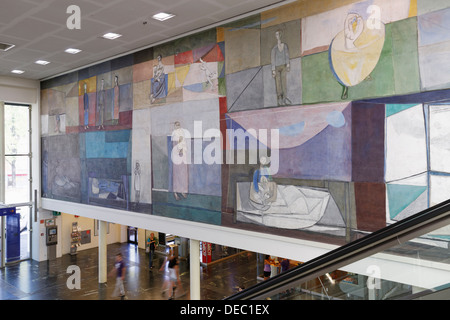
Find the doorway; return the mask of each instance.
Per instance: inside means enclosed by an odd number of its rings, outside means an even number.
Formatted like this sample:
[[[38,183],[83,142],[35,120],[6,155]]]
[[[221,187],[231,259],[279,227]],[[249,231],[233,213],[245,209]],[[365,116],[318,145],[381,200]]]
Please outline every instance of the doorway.
[[[127,242],[133,244],[137,245],[138,243],[138,228],[128,226],[127,231]]]
[[[7,217],[1,224],[6,237],[6,241],[2,246],[2,260],[8,263],[30,258],[31,244],[31,231],[30,226],[31,216],[32,200],[31,141],[31,106],[11,103],[0,103],[0,129],[1,127],[0,137],[1,141],[4,145],[4,149],[0,150],[0,161],[2,162],[0,176],[1,187],[0,202],[9,207],[16,207],[16,214]]]

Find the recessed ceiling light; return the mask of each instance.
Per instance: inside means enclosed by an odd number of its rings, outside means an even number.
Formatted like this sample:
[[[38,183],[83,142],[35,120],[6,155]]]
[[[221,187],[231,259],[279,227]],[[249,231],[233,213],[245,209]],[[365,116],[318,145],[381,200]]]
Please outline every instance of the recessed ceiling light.
[[[15,47],[15,45],[6,43],[0,43],[0,49],[1,51],[5,51],[5,52],[9,50],[14,47]]]
[[[152,18],[160,21],[164,21],[168,19],[173,18],[175,15],[167,13],[162,12],[157,14],[156,14],[152,16]]]
[[[82,51],[83,50],[73,48],[69,48],[65,50],[66,53],[75,54],[76,54]]]
[[[14,69],[16,70],[12,70],[11,73],[19,74],[23,74],[25,72],[22,70]]]
[[[103,38],[111,40],[116,39],[122,36],[123,35],[115,33],[109,32],[111,33],[107,33],[102,36]]]
[[[37,64],[42,65],[46,65],[50,63],[49,61],[42,60],[38,60],[34,62]]]

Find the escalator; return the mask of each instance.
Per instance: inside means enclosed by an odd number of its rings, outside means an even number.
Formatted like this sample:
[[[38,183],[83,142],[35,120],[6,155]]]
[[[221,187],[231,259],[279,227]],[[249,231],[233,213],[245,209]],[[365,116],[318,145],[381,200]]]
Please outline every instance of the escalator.
[[[225,300],[313,300],[317,299],[342,300],[450,300],[450,200],[441,203],[331,251],[226,298]]]

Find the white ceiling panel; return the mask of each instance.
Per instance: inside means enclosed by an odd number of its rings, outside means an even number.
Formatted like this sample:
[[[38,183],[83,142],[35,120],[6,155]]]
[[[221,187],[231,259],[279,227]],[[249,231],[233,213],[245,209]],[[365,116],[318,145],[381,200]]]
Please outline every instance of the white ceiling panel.
[[[154,44],[163,42],[230,19],[238,19],[247,14],[289,3],[295,0],[122,0],[0,0],[0,42],[15,44],[14,48],[6,52],[0,52],[0,75],[4,75],[32,79],[42,79],[51,77],[96,63],[102,60],[126,54]],[[68,30],[66,23],[71,13],[67,13],[67,7],[73,4],[78,5],[81,12],[81,30]],[[167,11],[176,15],[173,19],[162,22],[151,19],[152,15],[162,11]],[[100,38],[105,32],[116,32],[122,34],[120,38],[112,41]],[[83,49],[81,53],[74,55],[63,52],[68,47]],[[44,59],[52,62],[46,66],[35,66],[34,61],[38,59]],[[21,75],[14,75],[9,72],[16,68],[21,68],[26,72]]]
[[[51,36],[49,36],[32,42],[27,45],[27,49],[29,49],[47,52],[58,52],[63,51],[67,48],[70,47],[73,42],[67,39],[66,39],[59,37]]]
[[[60,37],[72,40],[74,45],[81,42],[86,41],[92,38],[110,31],[112,27],[103,23],[97,22],[98,21],[93,21],[87,18],[81,18],[81,29],[70,29],[63,27],[54,32],[54,35]]]
[[[15,37],[27,40],[33,40],[42,37],[47,34],[50,34],[56,30],[55,24],[46,22],[29,17],[29,18],[18,21],[9,27],[5,29],[2,33]]]
[[[20,19],[23,16],[27,16],[27,13],[32,12],[38,5],[30,3],[24,1],[12,0],[1,0],[0,5],[0,20],[4,23],[8,25],[12,24],[16,19]]]
[[[133,1],[129,3],[125,1],[118,2],[112,5],[107,8],[92,14],[90,16],[91,19],[108,24],[112,26],[116,26],[127,25],[136,21],[142,18],[150,16],[150,13],[157,11],[162,7],[137,0],[133,0]]]

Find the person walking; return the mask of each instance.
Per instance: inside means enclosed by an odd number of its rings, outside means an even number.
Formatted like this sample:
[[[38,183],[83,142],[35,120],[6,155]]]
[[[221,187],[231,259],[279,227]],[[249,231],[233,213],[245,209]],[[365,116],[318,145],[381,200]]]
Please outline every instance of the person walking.
[[[154,233],[151,233],[149,238],[147,240],[147,245],[149,249],[149,270],[151,271],[153,268],[153,259],[156,246],[156,240],[154,236]]]
[[[171,293],[171,295],[168,300],[173,300],[175,297],[175,292],[178,286],[182,287],[181,286],[181,281],[179,275],[179,268],[178,261],[177,257],[173,256],[172,256],[168,263],[169,277],[169,289]]]
[[[115,287],[114,291],[112,295],[114,297],[120,297],[122,301],[123,300],[125,299],[124,278],[126,269],[124,261],[121,253],[117,253],[116,256],[115,260],[114,269],[111,270],[110,274],[116,273],[116,280]]]
[[[271,266],[273,262],[272,261],[271,257],[269,255],[265,255],[264,264],[264,270],[263,268],[264,274],[264,280],[266,280],[270,278],[271,274]]]

